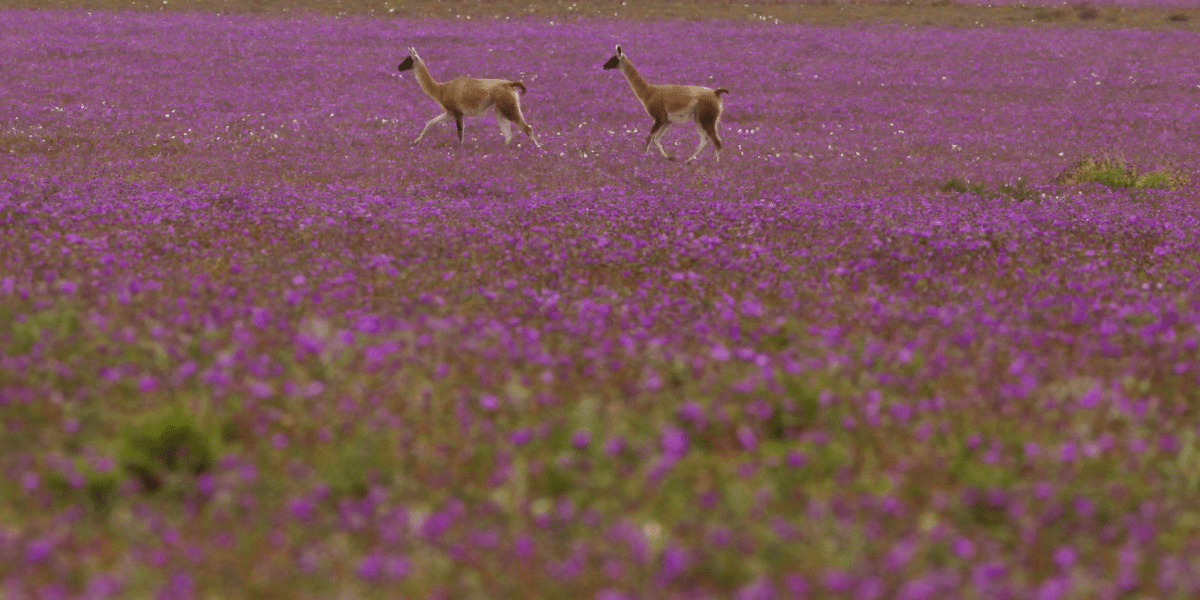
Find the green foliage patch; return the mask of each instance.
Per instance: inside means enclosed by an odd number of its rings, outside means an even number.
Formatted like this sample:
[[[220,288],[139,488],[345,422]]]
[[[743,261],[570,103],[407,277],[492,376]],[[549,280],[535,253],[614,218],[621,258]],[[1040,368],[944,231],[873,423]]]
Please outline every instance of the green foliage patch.
[[[1166,166],[1150,171],[1141,171],[1123,157],[1111,155],[1085,156],[1055,178],[1056,184],[1073,185],[1085,183],[1097,183],[1113,189],[1174,189],[1186,185],[1191,178],[1181,170],[1173,166]]]
[[[138,481],[147,493],[156,492],[177,478],[204,474],[213,468],[219,455],[218,436],[203,426],[195,415],[178,408],[171,408],[143,416],[136,422],[125,427],[122,431],[118,462],[123,470]]]
[[[940,184],[939,189],[944,192],[964,194],[971,194],[982,197],[991,198],[1009,198],[1021,202],[1037,200],[1041,197],[1041,193],[1029,185],[1028,179],[1021,177],[1014,180],[1002,183],[994,188],[990,187],[986,184],[959,177],[953,177]]]

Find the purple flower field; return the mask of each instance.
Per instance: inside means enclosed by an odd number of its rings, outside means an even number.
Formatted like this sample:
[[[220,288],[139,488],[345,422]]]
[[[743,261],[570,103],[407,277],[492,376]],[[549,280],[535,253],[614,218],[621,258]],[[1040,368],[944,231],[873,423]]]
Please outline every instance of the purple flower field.
[[[224,17],[215,15],[0,11],[0,599],[196,598],[992,599],[1195,598],[1200,587],[1200,182],[1199,35],[1176,31],[868,26],[825,28],[762,23]],[[619,73],[599,68],[619,42],[650,81],[726,87],[720,162],[707,149],[693,166],[641,154],[651,122]],[[518,135],[508,148],[490,116],[467,119],[465,147],[446,123],[409,145],[438,108],[397,65],[414,45],[440,81],[460,75],[521,79],[523,111],[546,150]],[[1081,163],[1109,156],[1136,174],[1080,183]],[[665,138],[675,155],[690,155],[699,135],[679,124]]]

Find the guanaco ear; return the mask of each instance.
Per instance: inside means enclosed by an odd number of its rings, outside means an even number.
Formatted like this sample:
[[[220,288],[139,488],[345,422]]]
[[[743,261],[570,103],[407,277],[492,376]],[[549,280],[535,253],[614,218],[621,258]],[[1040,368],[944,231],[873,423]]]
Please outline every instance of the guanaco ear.
[[[616,54],[617,56],[621,56],[623,53],[622,54],[622,49],[620,45],[617,45],[616,48]]]

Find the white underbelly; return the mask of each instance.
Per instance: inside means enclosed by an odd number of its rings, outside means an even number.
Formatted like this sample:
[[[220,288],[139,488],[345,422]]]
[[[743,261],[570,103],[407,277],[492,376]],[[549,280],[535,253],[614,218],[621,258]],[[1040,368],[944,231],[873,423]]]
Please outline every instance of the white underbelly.
[[[668,113],[668,118],[672,123],[688,122],[693,120],[696,110],[694,106],[684,110]]]
[[[475,107],[469,107],[471,108],[464,107],[463,111],[464,115],[474,117],[483,115],[493,104],[494,102],[492,98],[488,97],[479,105]]]

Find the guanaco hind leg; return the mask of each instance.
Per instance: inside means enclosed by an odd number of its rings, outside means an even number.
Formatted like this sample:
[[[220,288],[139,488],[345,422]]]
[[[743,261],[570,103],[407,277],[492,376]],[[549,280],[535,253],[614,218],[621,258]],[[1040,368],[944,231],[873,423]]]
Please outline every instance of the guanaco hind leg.
[[[496,117],[496,121],[501,133],[503,136],[505,145],[509,145],[512,138],[511,123],[508,119],[501,115],[497,114]]]
[[[700,136],[699,143],[696,149],[693,153],[687,160],[688,163],[693,162],[708,143],[708,135],[702,128],[698,128]]]
[[[698,104],[696,116],[696,123],[701,135],[700,143],[688,162],[692,162],[711,139],[714,148],[715,155],[718,162],[723,145],[716,128],[721,112],[720,104],[711,100],[703,100]]]
[[[538,149],[542,147],[534,135],[532,128],[526,123],[520,110],[519,100],[515,92],[507,94],[500,94],[496,96],[494,101],[498,120],[504,119],[517,125],[533,142]],[[508,137],[506,134],[506,144]]]

